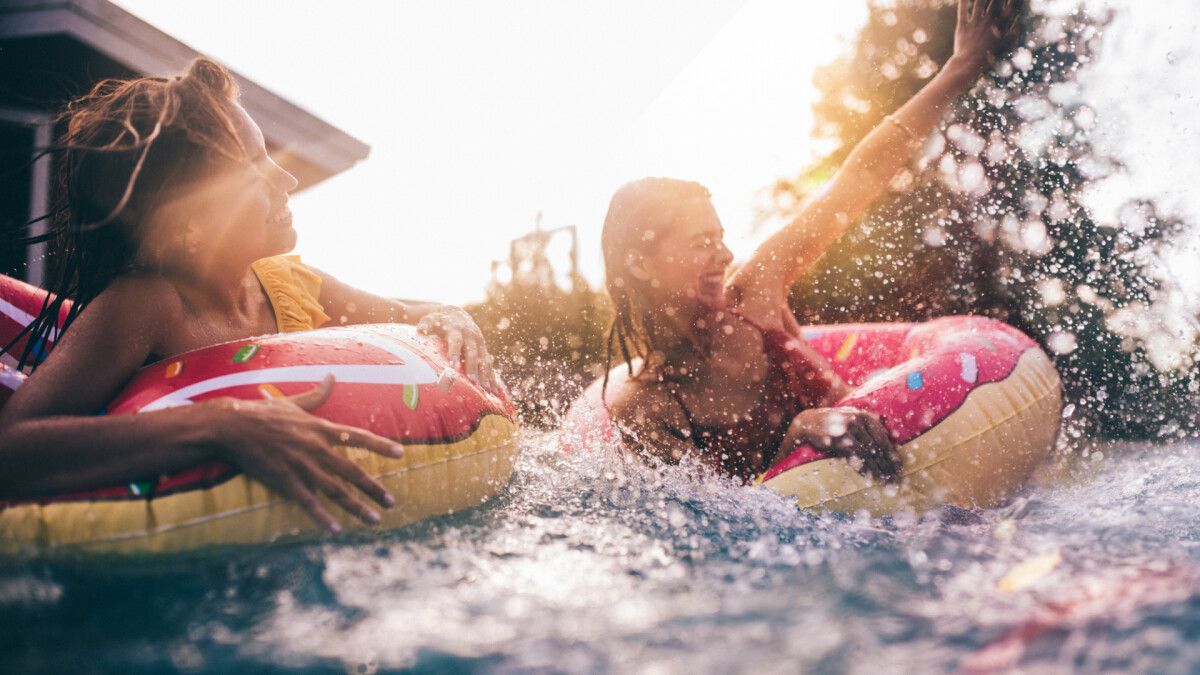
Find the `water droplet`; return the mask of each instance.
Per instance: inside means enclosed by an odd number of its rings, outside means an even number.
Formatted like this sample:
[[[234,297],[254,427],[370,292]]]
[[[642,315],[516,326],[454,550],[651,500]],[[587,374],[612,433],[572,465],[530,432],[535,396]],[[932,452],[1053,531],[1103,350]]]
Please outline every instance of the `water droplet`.
[[[1064,355],[1073,352],[1077,346],[1077,342],[1073,333],[1065,331],[1059,331],[1051,334],[1047,337],[1047,347],[1054,353],[1058,355]]]

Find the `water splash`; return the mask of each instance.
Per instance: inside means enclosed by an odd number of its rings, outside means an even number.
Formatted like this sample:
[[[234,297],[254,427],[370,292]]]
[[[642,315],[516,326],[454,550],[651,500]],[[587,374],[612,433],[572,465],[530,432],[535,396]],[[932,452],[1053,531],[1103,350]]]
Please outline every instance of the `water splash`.
[[[0,648],[22,672],[51,672],[76,669],[211,671],[263,668],[358,672],[416,670],[597,672],[660,670],[664,672],[775,670],[850,672],[879,669],[903,673],[978,672],[1015,666],[1039,673],[1061,667],[1148,672],[1200,668],[1200,648],[1188,640],[1200,626],[1200,554],[1200,446],[1069,446],[1034,486],[1004,507],[983,512],[949,508],[926,515],[873,518],[800,512],[779,495],[711,476],[698,466],[657,469],[626,461],[603,446],[564,453],[558,432],[529,433],[513,482],[501,496],[478,509],[381,535],[185,558],[166,566],[52,565],[26,561],[0,568],[0,621],[21,628],[0,639]],[[1058,551],[1062,561],[1009,593],[999,583],[1022,563]]]

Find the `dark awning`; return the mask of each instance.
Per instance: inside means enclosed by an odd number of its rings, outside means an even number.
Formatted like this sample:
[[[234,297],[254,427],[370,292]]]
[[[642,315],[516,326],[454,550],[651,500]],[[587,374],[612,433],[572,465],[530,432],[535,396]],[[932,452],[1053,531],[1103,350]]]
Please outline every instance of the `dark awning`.
[[[108,77],[125,78],[138,75],[162,76],[177,73],[201,53],[106,0],[0,0],[0,108],[53,112],[67,100],[88,91],[95,82]],[[234,72],[243,92],[242,103],[261,128],[273,157],[298,178],[301,190],[347,169],[368,156],[369,146],[254,82]]]

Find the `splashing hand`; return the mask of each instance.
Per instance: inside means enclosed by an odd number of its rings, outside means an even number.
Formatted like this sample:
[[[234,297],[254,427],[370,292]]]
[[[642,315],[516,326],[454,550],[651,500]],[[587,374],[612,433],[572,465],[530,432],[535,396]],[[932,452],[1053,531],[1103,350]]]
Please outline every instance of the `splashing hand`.
[[[901,467],[899,454],[880,416],[872,412],[850,407],[808,409],[795,417],[790,427],[781,451],[789,453],[797,446],[806,445],[833,456],[848,459],[856,469],[877,479],[891,482],[898,480]]]
[[[959,0],[953,54],[951,58],[971,64],[981,72],[991,65],[999,55],[1008,51],[1016,43],[1021,31],[1021,17],[1024,0]]]

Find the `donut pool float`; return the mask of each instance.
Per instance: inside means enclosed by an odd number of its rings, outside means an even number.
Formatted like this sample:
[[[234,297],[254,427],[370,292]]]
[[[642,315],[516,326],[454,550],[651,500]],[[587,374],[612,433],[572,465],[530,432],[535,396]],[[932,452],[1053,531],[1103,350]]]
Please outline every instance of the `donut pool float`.
[[[364,428],[405,445],[402,459],[387,458],[360,448],[337,446],[333,449],[361,466],[395,496],[396,506],[380,510],[382,528],[397,528],[425,518],[475,507],[498,493],[509,482],[519,450],[517,414],[508,396],[488,394],[447,363],[438,341],[418,335],[410,325],[365,325],[273,335],[220,344],[160,361],[139,371],[101,414],[131,414],[185,405],[221,396],[252,400],[288,396],[311,390],[330,372],[337,378],[331,397],[313,413],[331,421]],[[78,494],[0,502],[0,553],[168,553],[226,545],[251,544],[320,536],[322,531],[299,506],[224,462],[212,461],[181,472]],[[8,368],[5,373],[18,385],[23,375]],[[319,496],[332,514],[341,510]]]
[[[40,312],[49,294],[42,289],[4,275],[0,275],[0,408],[6,403],[13,393],[25,380],[25,371],[17,369],[18,361],[24,353],[30,337],[27,328]],[[49,336],[49,344],[36,342],[32,351],[35,361],[40,360],[53,346],[53,341],[58,337],[58,328],[64,322],[71,304],[66,301],[60,309],[57,324]]]
[[[883,483],[858,472],[844,459],[830,457],[806,446],[798,447],[753,482],[795,499],[799,507],[884,515],[906,510],[921,512],[945,503],[972,509],[997,506],[1022,486],[1052,449],[1061,418],[1060,379],[1045,351],[1023,333],[999,321],[978,317],[949,317],[922,323],[854,324],[804,327],[803,336],[854,389],[834,405],[865,409],[881,415],[901,453],[902,469],[899,483]],[[607,395],[601,399],[601,381],[594,382],[572,406],[564,422],[565,442],[586,447],[598,443],[621,446],[621,436],[606,410],[629,375],[623,365],[611,371]]]
[[[14,368],[27,347],[29,339],[27,328],[40,313],[49,293],[42,289],[4,275],[0,275],[0,353],[0,364]],[[44,341],[34,344],[32,351],[35,361],[44,357],[52,347],[58,335],[57,326]],[[70,301],[62,303],[56,325],[61,326],[70,310]]]

